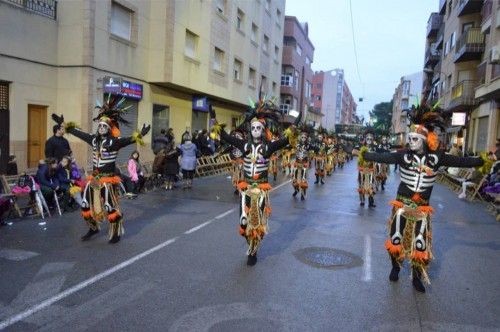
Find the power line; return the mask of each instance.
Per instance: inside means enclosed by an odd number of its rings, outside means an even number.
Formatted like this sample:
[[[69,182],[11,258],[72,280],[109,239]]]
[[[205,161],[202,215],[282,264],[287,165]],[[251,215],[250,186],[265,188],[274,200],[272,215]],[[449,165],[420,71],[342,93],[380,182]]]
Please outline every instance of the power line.
[[[351,22],[352,38],[354,51],[356,67],[358,78],[362,88],[362,93],[364,97],[364,85],[360,74],[358,58],[357,52],[357,48],[355,39],[354,24],[353,17],[352,4],[352,0],[349,0],[349,5]]]

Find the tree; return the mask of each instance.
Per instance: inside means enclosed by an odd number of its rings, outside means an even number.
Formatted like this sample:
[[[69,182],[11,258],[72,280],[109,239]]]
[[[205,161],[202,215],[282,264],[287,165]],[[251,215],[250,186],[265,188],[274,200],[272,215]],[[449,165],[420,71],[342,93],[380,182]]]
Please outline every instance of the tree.
[[[388,102],[382,102],[375,105],[373,110],[369,112],[370,116],[373,121],[373,127],[376,132],[383,134],[388,134],[390,130],[392,122],[392,113],[393,105],[392,101]]]

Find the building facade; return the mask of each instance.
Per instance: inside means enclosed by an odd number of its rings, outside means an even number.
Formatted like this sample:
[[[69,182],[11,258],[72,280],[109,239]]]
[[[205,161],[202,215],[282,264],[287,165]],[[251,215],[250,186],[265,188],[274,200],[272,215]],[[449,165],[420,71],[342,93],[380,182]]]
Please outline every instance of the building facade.
[[[496,81],[500,73],[497,51],[500,45],[497,29],[498,13],[499,7],[498,1],[478,0],[439,0],[439,11],[431,14],[428,22],[426,48],[424,67],[425,77],[423,87],[423,92],[433,102],[439,101],[445,115],[449,120],[451,125],[448,129],[446,135],[446,142],[458,144],[464,151],[477,152],[488,150],[494,150],[496,141],[500,136],[500,126],[498,112],[499,83]]]
[[[303,119],[310,123],[317,123],[319,115],[314,112],[311,107],[312,78],[313,74],[311,66],[314,54],[314,47],[308,36],[308,24],[299,22],[297,18],[293,16],[286,16],[283,43],[283,54],[281,72],[280,105],[280,109],[285,115],[285,122],[293,122],[293,118],[288,115],[292,110],[303,112]]]
[[[335,69],[326,72],[322,71],[316,72],[313,77],[313,105],[314,109],[323,114],[321,122],[321,126],[331,131],[335,130],[335,125],[344,124],[349,125],[355,123],[357,105],[345,80],[343,69]]]
[[[391,125],[391,132],[394,144],[403,145],[406,143],[407,135],[409,131],[408,125],[409,123],[407,114],[407,110],[418,100],[422,97],[420,96],[423,78],[423,72],[418,72],[416,73],[401,77],[399,85],[396,88],[392,99],[393,107]]]
[[[146,136],[146,146],[139,149],[144,160],[153,159],[150,147],[151,138],[163,128],[172,127],[178,140],[185,130],[209,129],[208,104],[214,104],[220,121],[232,128],[248,104],[248,98],[257,99],[260,90],[269,95],[278,95],[281,70],[285,1],[262,0],[253,2],[233,0],[198,1],[82,0],[67,1],[39,0],[44,6],[33,8],[24,7],[19,1],[0,0],[0,19],[2,30],[0,37],[0,96],[7,96],[7,105],[1,106],[9,119],[8,138],[10,153],[17,156],[19,168],[32,167],[42,158],[44,141],[52,134],[50,113],[63,113],[68,121],[76,121],[85,130],[94,131],[92,120],[96,100],[102,101],[110,92],[125,96],[131,108],[128,116],[133,128],[122,128],[122,134],[127,134],[144,123],[152,123],[152,135]],[[87,165],[89,150],[83,143],[68,135],[72,149],[79,163]],[[126,150],[120,153],[119,160],[126,160],[131,152]]]

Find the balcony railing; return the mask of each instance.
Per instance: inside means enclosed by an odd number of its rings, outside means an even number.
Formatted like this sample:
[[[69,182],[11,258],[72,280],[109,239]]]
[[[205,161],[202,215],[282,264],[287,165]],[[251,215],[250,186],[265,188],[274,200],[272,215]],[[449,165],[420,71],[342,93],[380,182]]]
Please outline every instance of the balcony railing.
[[[441,68],[442,64],[441,59],[435,66],[433,70],[434,71],[432,81],[432,83],[434,83],[440,79],[441,73]]]
[[[57,16],[57,0],[0,0],[1,1],[8,3],[39,15],[47,17],[56,20]]]
[[[441,53],[440,51],[436,49],[436,45],[437,44],[433,43],[428,48],[425,55],[425,66],[431,65],[432,66],[436,64],[440,59],[441,57]]]
[[[431,37],[435,36],[441,25],[443,21],[443,17],[437,13],[432,13],[429,18],[427,25],[427,37]]]
[[[446,10],[446,2],[448,1],[444,0],[440,0],[439,5],[439,14],[444,15]]]
[[[485,0],[481,11],[481,15],[482,19],[481,24],[483,31],[488,31],[491,25],[491,20],[493,8],[493,1],[491,0]]]
[[[443,45],[444,37],[444,29],[445,25],[446,24],[442,23],[437,33],[436,41],[436,45],[437,49],[442,49]]]
[[[460,0],[458,6],[458,16],[469,15],[469,14],[480,13],[483,5],[483,0]]]
[[[484,51],[484,35],[481,31],[481,28],[470,28],[462,34],[458,40],[456,44],[455,49],[454,62],[458,62],[475,60],[479,60],[481,56]]]
[[[470,107],[475,105],[475,89],[479,83],[474,80],[465,80],[461,82],[451,88],[451,101],[449,105],[449,110],[461,109]]]
[[[499,77],[500,77],[500,64],[493,64],[491,70],[491,80],[493,80]]]

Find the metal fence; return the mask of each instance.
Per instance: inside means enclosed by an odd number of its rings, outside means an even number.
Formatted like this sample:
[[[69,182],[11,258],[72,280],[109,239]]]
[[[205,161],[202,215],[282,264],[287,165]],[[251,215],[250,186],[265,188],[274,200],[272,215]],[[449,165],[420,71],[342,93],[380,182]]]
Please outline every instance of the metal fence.
[[[57,16],[57,0],[0,0],[0,1],[8,3],[24,9],[33,13],[56,20]]]

